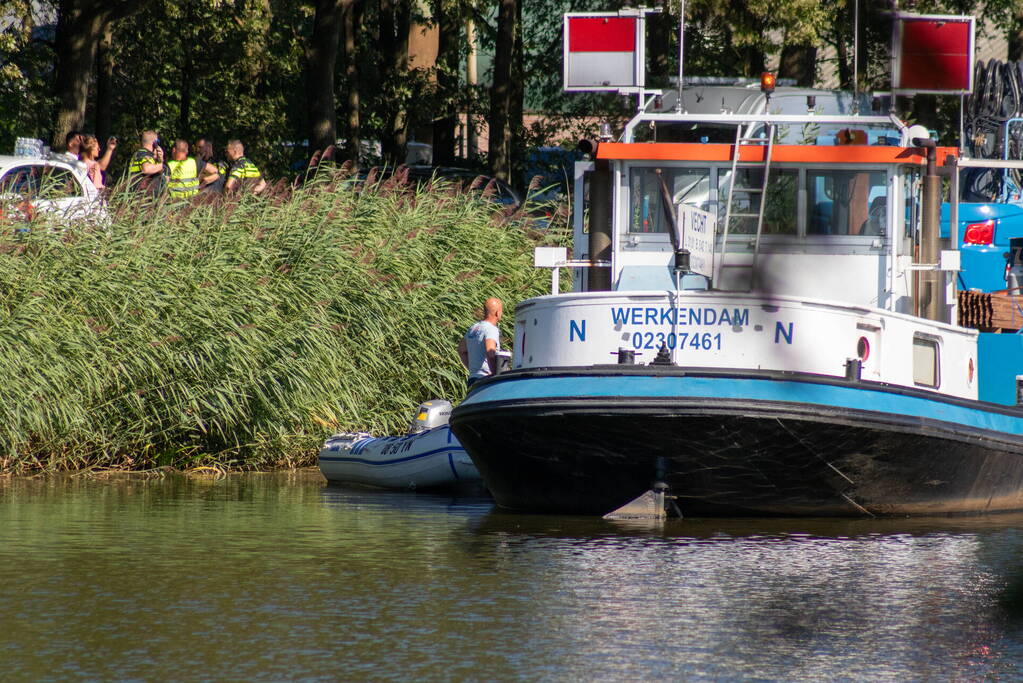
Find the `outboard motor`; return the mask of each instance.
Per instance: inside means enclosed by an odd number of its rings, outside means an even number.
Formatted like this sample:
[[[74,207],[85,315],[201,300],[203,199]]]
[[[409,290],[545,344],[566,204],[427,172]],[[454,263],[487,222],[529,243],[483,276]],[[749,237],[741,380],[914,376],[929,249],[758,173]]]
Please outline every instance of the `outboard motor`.
[[[1007,261],[1005,274],[1006,288],[1010,290],[1016,290],[1014,294],[1021,294],[1019,288],[1023,287],[1023,237],[1018,238],[1009,238],[1010,250],[1004,255]]]
[[[429,430],[447,424],[452,410],[452,404],[445,400],[436,399],[421,403],[416,412],[416,416],[410,425],[408,433],[415,434]]]

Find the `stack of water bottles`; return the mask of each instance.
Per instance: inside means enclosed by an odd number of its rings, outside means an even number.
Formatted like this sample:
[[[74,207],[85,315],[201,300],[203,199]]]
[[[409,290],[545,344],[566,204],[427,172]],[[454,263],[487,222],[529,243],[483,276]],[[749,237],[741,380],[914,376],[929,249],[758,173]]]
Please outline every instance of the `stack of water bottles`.
[[[15,147],[15,156],[23,157],[43,157],[47,150],[42,140],[38,139],[17,137]]]

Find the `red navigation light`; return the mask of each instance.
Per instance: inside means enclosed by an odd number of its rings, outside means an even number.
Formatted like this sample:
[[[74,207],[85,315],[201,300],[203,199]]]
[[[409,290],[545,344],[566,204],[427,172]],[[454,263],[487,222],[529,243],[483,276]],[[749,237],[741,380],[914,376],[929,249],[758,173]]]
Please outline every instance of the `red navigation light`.
[[[764,93],[769,94],[774,92],[776,83],[776,78],[774,74],[770,72],[763,72],[761,76],[761,91]]]
[[[973,223],[966,226],[964,237],[964,244],[987,245],[991,245],[993,242],[995,221],[990,219],[981,223]]]

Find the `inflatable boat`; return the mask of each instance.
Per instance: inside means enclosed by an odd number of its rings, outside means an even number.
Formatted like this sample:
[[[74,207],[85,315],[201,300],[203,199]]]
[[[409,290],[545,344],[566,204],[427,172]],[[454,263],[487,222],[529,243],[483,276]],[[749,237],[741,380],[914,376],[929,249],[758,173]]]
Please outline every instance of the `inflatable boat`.
[[[452,407],[449,401],[433,400],[421,404],[407,434],[402,436],[375,437],[367,433],[339,433],[327,439],[320,451],[318,460],[320,469],[325,478],[332,483],[351,483],[393,489],[423,490],[483,487],[479,473],[465,450],[451,432],[447,423]]]

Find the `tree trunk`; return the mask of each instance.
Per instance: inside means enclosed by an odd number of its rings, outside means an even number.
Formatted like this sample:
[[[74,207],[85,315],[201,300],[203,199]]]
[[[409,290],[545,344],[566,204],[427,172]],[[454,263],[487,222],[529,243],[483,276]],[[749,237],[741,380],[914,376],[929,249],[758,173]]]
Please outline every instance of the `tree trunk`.
[[[460,20],[447,0],[436,0],[434,4],[434,17],[438,30],[438,54],[436,66],[438,98],[442,116],[433,122],[433,160],[436,165],[448,165],[454,163],[455,153],[455,137],[457,122],[459,49]]]
[[[404,161],[407,134],[406,127],[407,118],[405,105],[397,94],[399,80],[408,76],[408,40],[411,18],[410,0],[381,0],[379,6],[379,24],[382,66],[382,81],[391,93],[385,126],[381,142],[385,158],[394,165]]]
[[[307,51],[307,102],[309,114],[309,142],[311,150],[321,150],[337,141],[336,107],[334,86],[336,61],[343,15],[346,9],[346,0],[316,0],[312,34]]]
[[[466,85],[467,89],[466,104],[466,129],[465,152],[466,158],[475,160],[479,152],[478,137],[475,122],[474,104],[476,100],[475,91],[478,84],[478,59],[477,39],[475,25],[471,18],[466,21],[466,35],[468,47],[466,62]]]
[[[1014,14],[1012,22],[1008,31],[1008,61],[1018,61],[1023,60],[1023,9],[1020,9]]]
[[[650,86],[657,87],[667,87],[673,74],[671,68],[673,63],[672,56],[677,53],[677,42],[673,43],[673,36],[677,35],[679,26],[679,20],[666,11],[659,14],[648,15],[647,22],[649,39],[647,51],[648,59],[647,73]]]
[[[195,14],[192,3],[186,0],[185,5],[183,26],[186,28],[178,34],[181,40],[183,56],[180,72],[180,103],[178,121],[178,136],[185,139],[190,139],[193,132],[190,125],[192,101],[192,85],[195,79],[196,71],[194,60],[194,51],[190,49],[196,33],[194,27],[196,23]]]
[[[361,29],[364,4],[362,0],[356,0],[347,6],[343,15],[344,39],[345,78],[348,91],[347,95],[346,148],[346,157],[357,165],[360,160],[361,132],[360,103],[360,82],[358,65],[357,38]]]
[[[115,65],[113,53],[113,21],[108,21],[104,26],[100,40],[97,55],[98,67],[96,81],[96,103],[95,107],[96,125],[96,137],[105,148],[107,140],[112,133],[112,114],[113,74]]]
[[[766,62],[764,53],[758,46],[744,46],[740,51],[742,61],[747,67],[747,76],[753,78],[759,78],[766,69]]]
[[[507,138],[509,142],[510,173],[506,180],[514,185],[519,185],[515,181],[522,176],[524,157],[524,53],[522,22],[522,0],[516,0],[516,16],[515,21],[516,31],[513,52],[511,102]]]
[[[511,159],[510,155],[512,103],[513,95],[513,68],[516,36],[517,0],[498,0],[497,30],[493,68],[493,83],[491,88],[490,105],[488,154],[491,173],[496,177],[507,181],[511,176]]]
[[[785,45],[781,54],[778,78],[790,78],[795,80],[797,86],[804,87],[812,87],[816,79],[816,62],[817,52],[816,47],[808,45]]]
[[[853,79],[852,68],[849,55],[849,50],[843,34],[838,33],[836,39],[835,45],[836,49],[836,62],[839,79],[839,89],[852,91],[852,83]]]
[[[51,145],[54,149],[63,149],[66,134],[73,130],[81,130],[84,124],[85,112],[99,41],[105,27],[108,23],[132,14],[153,0],[59,0],[56,38],[55,93],[59,101]]]
[[[51,146],[55,149],[63,149],[67,133],[83,129],[88,95],[98,43],[104,23],[104,15],[74,0],[60,0],[56,39],[56,55],[57,61],[55,79],[56,94],[59,100],[57,115]]]

